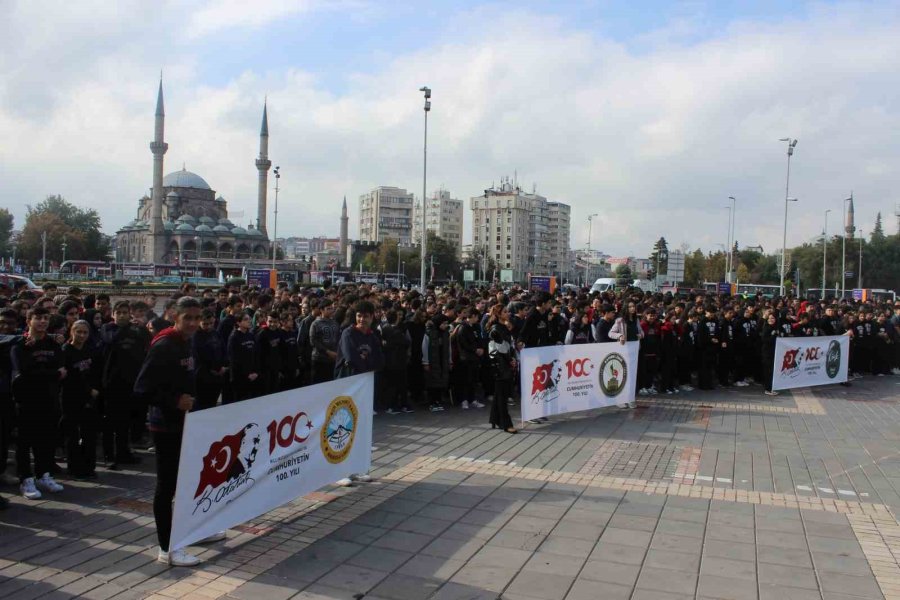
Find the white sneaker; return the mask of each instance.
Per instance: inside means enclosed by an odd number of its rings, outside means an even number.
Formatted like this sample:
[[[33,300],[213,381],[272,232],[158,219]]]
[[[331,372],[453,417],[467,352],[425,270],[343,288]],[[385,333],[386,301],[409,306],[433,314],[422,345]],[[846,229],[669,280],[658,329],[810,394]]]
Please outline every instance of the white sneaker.
[[[639,395],[644,396],[648,395],[649,393],[647,389],[645,388],[641,388],[638,392]]]
[[[33,500],[40,499],[42,496],[41,492],[35,487],[35,480],[32,476],[24,480],[20,485],[20,492],[25,498]]]
[[[472,402],[471,406],[475,408],[484,408],[486,405],[476,400]]]
[[[204,544],[218,542],[227,539],[227,532],[223,530],[215,533],[197,542],[197,544]]]
[[[689,392],[694,391],[694,389],[692,386],[685,384],[687,385],[682,385],[681,388],[682,391]]]
[[[183,549],[174,550],[170,552],[166,552],[160,549],[158,553],[157,561],[168,564],[172,566],[176,566],[189,567],[198,565],[202,561],[197,557],[187,552]]]
[[[621,404],[618,404],[617,407],[618,408],[621,410],[627,410],[630,408],[629,403],[625,403]]]
[[[461,404],[461,409],[466,410],[470,409],[469,408],[469,402],[467,401],[463,401]]]
[[[638,406],[637,405],[636,401],[632,401],[628,403],[628,408],[630,409],[634,409]]]
[[[37,487],[44,491],[54,493],[62,492],[65,488],[56,482],[50,475],[49,473],[44,473],[42,477],[36,481]]]
[[[778,391],[770,391],[766,390],[768,391],[764,391],[764,394],[770,396],[775,396],[779,395]]]
[[[891,372],[893,375],[900,375],[900,368],[895,367],[895,368],[892,369]]]
[[[650,395],[657,395],[658,393],[657,389],[654,387],[652,386],[647,390]]]
[[[351,475],[350,478],[353,481],[355,481],[367,483],[372,481],[372,477],[368,474],[359,474],[357,475]]]
[[[737,387],[747,387],[750,385],[745,381],[738,381],[733,384]]]
[[[348,487],[352,485],[352,480],[349,478],[343,478],[335,482],[335,485],[342,487]]]

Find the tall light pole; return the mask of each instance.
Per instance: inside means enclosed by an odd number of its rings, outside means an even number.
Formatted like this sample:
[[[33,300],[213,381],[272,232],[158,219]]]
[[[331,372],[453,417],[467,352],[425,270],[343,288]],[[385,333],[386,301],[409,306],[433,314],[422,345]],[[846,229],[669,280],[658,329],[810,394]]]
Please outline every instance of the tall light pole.
[[[863,247],[863,233],[861,229],[859,231],[859,251],[858,274],[858,288],[862,290],[862,269]]]
[[[784,284],[786,268],[785,260],[786,258],[786,242],[787,224],[788,202],[792,201],[796,201],[796,198],[792,199],[789,196],[790,165],[793,152],[799,140],[788,137],[779,139],[779,141],[787,142],[787,172],[786,181],[785,204],[785,212],[781,268],[780,273],[780,294],[783,298],[785,294],[785,288]]]
[[[733,252],[735,241],[736,214],[736,198],[730,195],[729,198],[732,201],[731,210],[730,242],[728,256],[729,277],[728,282],[731,282],[730,277],[734,269],[734,257]]]
[[[733,214],[733,206],[729,205],[725,205],[725,208],[729,210],[729,219],[727,239],[725,247],[723,248],[725,255],[724,254],[725,262],[725,272],[724,281],[730,283],[730,278],[731,268],[729,263],[730,259],[731,237],[731,229]]]
[[[825,294],[827,262],[827,231],[828,215],[831,211],[831,209],[825,210],[825,223],[823,233],[823,261],[822,284],[821,289],[822,299],[825,299]]]
[[[63,241],[61,245],[62,253],[62,263],[65,263],[66,259],[67,242],[66,238],[66,234],[64,234],[63,237]]]
[[[842,237],[842,261],[841,284],[841,300],[843,300],[845,296],[846,286],[846,248],[847,230],[846,226],[847,216],[847,204],[853,200],[852,192],[850,197],[844,199],[843,213],[844,215],[844,231]]]
[[[422,233],[420,259],[420,290],[424,295],[426,288],[426,273],[425,258],[427,254],[427,223],[426,219],[427,209],[426,189],[427,185],[427,134],[428,114],[431,109],[431,88],[424,86],[418,90],[424,93],[424,133],[423,156],[423,182],[422,205]]]
[[[273,172],[276,180],[275,191],[274,222],[273,227],[272,263],[272,270],[274,271],[276,267],[275,267],[277,252],[277,227],[278,205],[280,174],[280,167],[276,166]]]
[[[46,254],[47,232],[43,231],[41,235],[42,243],[42,249],[43,247],[42,253],[41,272],[46,274]]]
[[[585,287],[588,283],[590,271],[589,272],[590,265],[590,253],[592,233],[592,221],[594,217],[598,217],[597,212],[588,216],[589,224],[589,233],[587,243],[587,253],[585,271]]]

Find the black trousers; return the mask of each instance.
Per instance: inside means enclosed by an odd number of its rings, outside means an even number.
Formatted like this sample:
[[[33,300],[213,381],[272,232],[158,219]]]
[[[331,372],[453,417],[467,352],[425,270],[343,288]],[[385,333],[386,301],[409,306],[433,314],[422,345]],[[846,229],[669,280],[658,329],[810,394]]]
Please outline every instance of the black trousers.
[[[18,440],[16,450],[17,474],[20,480],[35,476],[39,477],[51,471],[57,439],[57,425],[59,418],[59,412],[51,406],[40,407],[20,405],[18,420]],[[31,458],[34,454],[34,470],[32,470]]]
[[[201,410],[215,407],[222,392],[222,384],[214,382],[198,382],[197,387],[197,403],[194,410]]]
[[[638,364],[638,373],[639,387],[642,389],[654,386],[656,377],[659,370],[659,362],[658,355],[654,354],[640,354]]]
[[[241,376],[240,379],[235,379],[232,383],[232,396],[229,400],[229,402],[239,401],[256,397],[260,395],[259,391],[260,387],[258,377],[256,381],[250,381],[245,376]]]
[[[334,380],[334,371],[335,365],[331,362],[316,361],[312,363],[311,376],[311,383],[315,384]]]
[[[173,504],[177,480],[182,436],[182,432],[164,432],[154,431],[152,434],[155,447],[157,477],[153,505],[154,516],[160,548],[164,551],[168,551],[171,533],[173,512]]]
[[[96,450],[97,434],[99,427],[99,415],[95,408],[86,406],[85,399],[74,398],[63,398],[63,406],[62,428],[66,441],[66,453],[69,472],[75,474],[87,474],[93,472],[96,466]]]
[[[400,369],[391,369],[384,371],[383,381],[384,389],[384,393],[383,400],[387,407],[396,410],[400,410],[404,407],[409,407],[407,377],[407,369],[404,367]]]
[[[766,391],[772,391],[772,387],[774,371],[774,354],[769,354],[764,352],[761,356],[761,362],[760,364],[762,376],[762,382],[764,385]]]
[[[11,397],[7,395],[0,394],[0,474],[4,473],[9,455],[9,449],[11,442],[11,437],[14,421],[14,412],[13,403]]]
[[[135,408],[133,401],[133,385],[123,384],[110,386],[104,391],[103,398],[104,411],[103,434],[103,448],[107,461],[113,462],[131,455],[131,450],[129,444],[129,437],[133,417],[132,412]]]
[[[715,348],[709,348],[700,351],[698,373],[698,388],[705,390],[710,390],[715,388],[715,383],[714,379],[716,367],[716,355]]]
[[[512,393],[512,382],[508,380],[494,379],[494,390],[489,419],[491,426],[505,430],[514,426],[508,411],[508,399]]]
[[[730,376],[733,369],[735,357],[734,355],[734,351],[730,346],[726,348],[720,349],[718,361],[718,376],[719,382],[722,386],[726,386],[730,385]]]

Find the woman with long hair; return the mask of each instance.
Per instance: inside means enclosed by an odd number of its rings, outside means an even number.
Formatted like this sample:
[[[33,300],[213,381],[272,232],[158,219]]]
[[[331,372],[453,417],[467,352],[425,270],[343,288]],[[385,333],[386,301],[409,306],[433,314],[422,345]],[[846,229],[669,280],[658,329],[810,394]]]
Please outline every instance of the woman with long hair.
[[[494,309],[499,308],[489,331],[488,353],[490,358],[494,383],[494,392],[489,420],[493,429],[498,428],[512,434],[517,433],[508,411],[508,400],[512,394],[514,376],[516,372],[517,364],[514,344],[511,333],[512,326],[509,320],[509,315],[504,307],[497,305],[492,310],[492,320],[494,316]]]

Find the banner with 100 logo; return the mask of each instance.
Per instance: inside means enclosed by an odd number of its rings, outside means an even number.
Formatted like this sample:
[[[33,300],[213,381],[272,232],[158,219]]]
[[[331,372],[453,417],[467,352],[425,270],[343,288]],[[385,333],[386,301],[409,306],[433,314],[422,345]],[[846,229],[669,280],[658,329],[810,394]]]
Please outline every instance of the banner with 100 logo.
[[[372,418],[375,377],[370,373],[194,412],[187,415],[181,449],[170,549],[178,549],[225,529],[252,519],[297,498],[350,475],[367,473],[371,463]]]

